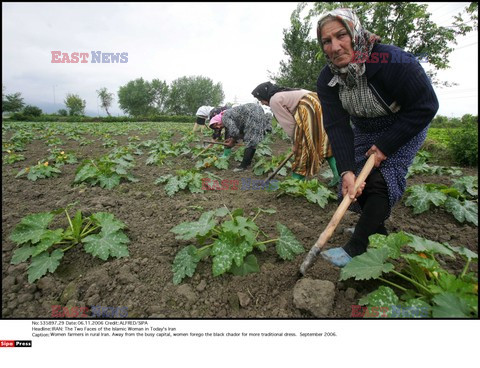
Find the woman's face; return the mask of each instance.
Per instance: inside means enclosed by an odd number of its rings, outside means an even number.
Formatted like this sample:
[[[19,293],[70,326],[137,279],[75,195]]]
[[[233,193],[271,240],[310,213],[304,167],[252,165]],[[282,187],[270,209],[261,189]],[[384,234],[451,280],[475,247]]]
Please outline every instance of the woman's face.
[[[221,129],[223,128],[223,124],[221,122],[218,122],[211,124],[211,127],[214,129]]]
[[[354,54],[352,44],[352,40],[344,25],[338,20],[331,20],[324,24],[321,30],[321,40],[324,51],[335,66],[339,68],[345,67],[353,60]]]

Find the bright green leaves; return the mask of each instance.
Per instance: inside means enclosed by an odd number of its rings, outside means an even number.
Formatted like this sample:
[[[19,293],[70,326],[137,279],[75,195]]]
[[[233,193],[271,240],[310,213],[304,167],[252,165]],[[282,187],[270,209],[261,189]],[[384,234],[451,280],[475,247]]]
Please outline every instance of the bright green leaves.
[[[283,181],[279,183],[278,191],[279,191],[278,197],[285,194],[295,197],[305,197],[309,202],[318,204],[322,209],[327,205],[329,200],[334,200],[337,198],[335,194],[322,184],[316,179],[306,181],[302,181],[292,178],[288,178]]]
[[[284,161],[287,155],[285,153],[284,155],[274,156],[270,158],[266,157],[260,157],[254,166],[253,169],[255,175],[262,175],[270,172],[274,172],[276,168],[280,165],[280,163]],[[292,167],[292,163],[288,161],[282,168],[278,173],[278,175],[285,176],[287,175],[287,169]]]
[[[434,306],[432,312],[433,318],[470,318],[469,308],[467,304],[464,300],[453,294],[449,293],[444,293],[437,295],[433,298]]]
[[[405,202],[405,206],[410,206],[414,208],[413,211],[414,214],[419,214],[429,210],[431,205],[437,206],[441,206],[447,198],[445,194],[437,190],[437,185],[415,185],[406,189],[410,195]]]
[[[36,165],[22,169],[15,177],[19,177],[27,173],[27,179],[32,181],[36,181],[38,179],[42,179],[47,178],[54,177],[58,176],[61,172],[57,167],[49,165],[48,161],[42,162],[39,161]]]
[[[279,256],[284,260],[293,260],[297,255],[301,254],[305,251],[303,246],[298,241],[290,230],[285,226],[278,222],[277,223],[277,230],[279,234],[279,238],[276,244],[276,249]]]
[[[97,159],[90,159],[84,160],[77,170],[74,182],[76,184],[84,182],[89,183],[91,186],[98,185],[103,188],[107,189],[111,189],[119,185],[122,179],[128,180],[132,182],[139,181],[128,172],[134,167],[134,159],[130,152],[128,147],[116,148],[112,153],[103,156]]]
[[[48,252],[44,252],[37,256],[33,258],[31,263],[28,269],[28,280],[31,284],[42,277],[48,272],[54,272],[59,265],[62,258],[63,258],[64,253],[61,249],[57,249],[50,254]]]
[[[197,265],[201,258],[198,255],[197,248],[192,245],[184,248],[179,251],[176,256],[173,263],[172,270],[174,274],[173,281],[174,284],[180,284],[185,276],[192,277],[196,269]]]
[[[374,279],[380,277],[383,273],[387,273],[394,269],[394,265],[386,261],[388,258],[389,250],[386,248],[382,248],[378,249],[370,249],[365,253],[353,258],[341,271],[340,281],[353,277],[357,280],[365,280]]]
[[[477,259],[479,255],[464,247],[456,247],[422,238],[411,234],[401,232],[391,234],[387,236],[377,234],[369,237],[370,247],[367,252],[353,258],[341,271],[341,280],[352,278],[360,280],[378,279],[404,292],[400,298],[393,294],[393,289],[382,287],[360,300],[360,304],[367,305],[371,308],[381,308],[386,306],[390,307],[389,317],[413,317],[417,318],[430,317],[478,317],[478,276],[467,272],[471,261]],[[454,258],[459,255],[466,262],[463,271],[457,276],[442,267],[445,257]],[[396,283],[400,280],[404,281],[400,285]],[[386,279],[389,275],[396,278]],[[408,283],[414,288],[407,288]]]
[[[126,226],[111,214],[102,212],[94,214],[87,218],[83,218],[81,211],[77,211],[72,220],[68,213],[68,208],[50,212],[34,214],[24,217],[11,234],[10,239],[18,245],[25,244],[14,251],[11,261],[12,264],[18,264],[26,261],[31,257],[31,263],[28,269],[28,282],[33,282],[42,277],[48,272],[54,272],[58,266],[65,252],[83,241],[86,252],[105,260],[110,256],[118,258],[128,256],[128,250],[126,245],[129,241],[127,237],[122,231]],[[47,229],[54,217],[64,211],[69,223],[68,229]]]
[[[159,177],[155,182],[155,184],[162,184],[166,183],[165,188],[164,188],[167,195],[171,197],[176,193],[181,190],[187,189],[192,193],[201,193],[203,189],[203,184],[202,180],[206,177],[203,175],[196,169],[191,170],[177,170],[175,175],[169,174]],[[210,173],[206,173],[208,178],[217,178],[219,177]]]
[[[212,210],[207,212],[203,213],[198,221],[189,222],[185,222],[178,225],[171,229],[170,231],[177,234],[177,239],[189,240],[198,237],[202,237],[208,234],[215,226],[218,222],[214,218],[215,213]]]
[[[475,202],[471,201],[461,201],[455,198],[449,197],[445,202],[445,208],[448,212],[453,214],[456,220],[462,223],[466,221],[472,223],[476,226],[478,226],[478,206]]]
[[[255,223],[255,219],[262,213],[273,214],[275,210],[258,208],[256,214],[253,219],[245,217],[243,209],[236,209],[231,212],[225,207],[203,213],[198,221],[182,223],[169,230],[177,235],[176,239],[189,240],[195,239],[203,246],[197,249],[193,244],[177,252],[172,268],[174,274],[173,281],[177,285],[187,276],[192,277],[198,262],[202,259],[212,257],[212,275],[218,276],[228,272],[238,276],[260,271],[256,257],[251,253],[256,249],[264,252],[267,243],[276,242],[276,249],[279,256],[285,260],[291,260],[297,255],[303,252],[304,248],[296,239],[292,232],[282,224],[276,223],[280,238],[260,241],[256,238],[261,233],[265,235]],[[215,217],[226,217],[220,224]],[[209,238],[212,242],[204,246]]]
[[[46,213],[41,213],[29,215],[22,219],[19,225],[17,225],[10,237],[10,239],[18,244],[23,244],[30,241],[33,244],[38,243],[42,238],[48,230],[46,229],[54,217],[52,213],[48,212]]]
[[[429,210],[431,205],[442,208],[453,215],[458,222],[468,222],[478,226],[478,205],[476,201],[478,197],[478,179],[475,177],[465,177],[454,181],[453,187],[448,187],[444,185],[432,184],[415,185],[406,189],[409,196],[405,199],[405,205],[413,207],[413,214],[419,214]]]

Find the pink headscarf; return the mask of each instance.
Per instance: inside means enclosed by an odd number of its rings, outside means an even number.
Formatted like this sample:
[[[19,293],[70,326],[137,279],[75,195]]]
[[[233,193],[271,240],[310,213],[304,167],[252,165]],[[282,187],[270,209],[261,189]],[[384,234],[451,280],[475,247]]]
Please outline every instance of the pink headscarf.
[[[211,118],[209,122],[209,127],[211,127],[211,125],[220,122],[221,124],[223,115],[226,110],[225,110]]]

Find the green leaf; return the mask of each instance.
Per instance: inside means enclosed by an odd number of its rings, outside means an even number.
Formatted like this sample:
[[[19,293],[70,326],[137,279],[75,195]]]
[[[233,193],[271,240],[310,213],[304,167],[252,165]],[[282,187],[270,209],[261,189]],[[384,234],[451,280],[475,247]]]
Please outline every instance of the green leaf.
[[[375,279],[379,277],[384,273],[388,273],[394,269],[394,267],[391,263],[385,262],[389,257],[389,249],[385,248],[379,249],[368,249],[367,252],[355,257],[344,267],[341,270],[340,280],[345,280],[351,277],[355,277],[355,280],[362,280]]]
[[[57,229],[53,231],[51,230],[47,230],[42,236],[41,240],[35,248],[35,250],[32,255],[34,257],[43,252],[47,250],[53,245],[60,242],[63,238],[63,229]]]
[[[129,256],[127,245],[129,241],[128,237],[121,231],[106,233],[102,230],[99,234],[89,235],[82,240],[86,252],[105,261],[110,256],[118,258]]]
[[[300,254],[305,251],[303,245],[298,241],[293,233],[285,226],[277,221],[276,227],[279,234],[279,238],[276,244],[276,250],[278,255],[284,260],[294,260],[295,256]]]
[[[13,254],[11,261],[11,265],[12,264],[16,265],[25,261],[32,256],[33,253],[35,249],[35,247],[27,246],[23,246],[23,247],[16,249]]]
[[[183,183],[178,179],[179,178],[175,176],[171,178],[170,178],[164,188],[167,195],[171,197],[172,196],[177,192],[182,189],[182,187]]]
[[[102,232],[106,234],[115,232],[121,229],[124,229],[126,225],[122,222],[114,217],[114,215],[109,213],[103,212],[99,212],[91,215],[91,219],[98,225],[102,228]]]
[[[31,263],[28,267],[28,279],[29,283],[33,283],[35,281],[39,279],[43,276],[48,272],[52,273],[57,269],[64,254],[61,250],[57,249],[50,254],[48,252],[44,252],[32,258]]]
[[[219,217],[223,217],[227,215],[228,215],[229,212],[227,208],[225,207],[222,207],[218,208],[215,212],[215,216]]]
[[[472,223],[476,226],[478,226],[478,206],[475,202],[471,201],[461,201],[453,197],[449,197],[445,202],[445,207],[446,211],[453,214],[456,220],[462,223],[466,221]]]
[[[246,255],[253,250],[253,245],[247,241],[231,233],[223,233],[219,237],[213,244],[211,253],[214,257],[212,267],[213,275],[217,276],[229,270],[233,261],[234,261],[237,266],[241,266]]]
[[[239,209],[235,209],[232,213],[232,217],[243,216],[244,214],[244,210],[240,208]]]
[[[177,239],[189,240],[197,236],[205,236],[214,228],[217,222],[214,218],[214,211],[209,211],[203,213],[198,221],[190,222],[185,222],[178,225],[171,229],[170,231],[178,235],[176,238]]]
[[[467,176],[454,180],[454,182],[453,187],[457,189],[462,193],[466,193],[473,197],[478,197],[478,177],[472,176]]]
[[[447,247],[468,260],[474,260],[478,259],[478,254],[472,251],[465,247],[458,247],[452,246],[447,243],[444,244],[447,246]]]
[[[29,241],[33,244],[38,243],[41,239],[45,232],[47,232],[46,228],[50,223],[54,217],[53,213],[47,212],[45,213],[31,214],[21,219],[21,222],[16,227],[10,237],[11,240],[18,244],[22,244]]]
[[[437,270],[441,268],[438,262],[432,259],[428,258],[424,258],[416,254],[402,254],[401,257],[405,259],[413,262],[419,266],[424,268],[432,272]]]
[[[185,247],[178,252],[173,262],[172,269],[174,274],[173,281],[174,284],[180,284],[183,279],[187,276],[192,277],[201,258],[198,254],[196,247],[192,245],[188,245],[190,246]]]
[[[405,201],[405,205],[414,207],[413,214],[419,214],[429,210],[431,203],[437,207],[443,205],[447,198],[447,195],[441,192],[437,189],[432,189],[424,185],[415,185],[408,188],[407,191],[410,195]]]
[[[225,221],[222,225],[222,231],[230,232],[238,236],[243,236],[249,243],[254,244],[256,236],[255,232],[258,231],[258,227],[253,221],[242,216],[237,216],[231,221]]]
[[[437,242],[422,238],[412,234],[405,233],[413,239],[407,244],[407,245],[413,248],[418,252],[424,252],[434,254],[442,254],[447,255],[451,257],[455,257],[454,256],[453,252],[448,248],[442,244]]]
[[[371,310],[370,311],[370,316],[367,312],[364,317],[373,317],[380,318],[385,313],[387,317],[391,317],[392,313],[393,307],[399,305],[399,300],[397,296],[393,290],[389,287],[384,286],[380,286],[378,289],[361,298],[358,303],[361,305],[365,305],[377,308],[378,315],[372,315]]]
[[[80,233],[82,229],[83,218],[80,210],[78,210],[75,215],[72,221],[74,239],[79,239]]]
[[[387,236],[380,234],[374,234],[369,237],[369,246],[373,248],[383,248],[385,247],[389,249],[389,258],[397,259],[400,255],[400,251],[403,246],[411,241],[411,238],[403,232],[393,233]]]
[[[75,177],[74,182],[74,183],[78,183],[83,182],[90,178],[96,177],[98,173],[98,171],[94,166],[90,164],[87,164],[79,168]]]
[[[240,266],[236,266],[235,262],[231,267],[229,271],[230,272],[234,275],[239,276],[244,276],[251,273],[256,273],[260,271],[260,268],[258,264],[257,259],[253,254],[251,254],[246,257],[245,258],[243,264]]]
[[[410,299],[404,303],[405,311],[409,313],[406,317],[413,318],[430,318],[431,314],[432,306],[424,301],[419,299]]]
[[[105,175],[103,174],[98,176],[98,179],[101,187],[107,189],[112,189],[120,184],[120,181],[121,177],[117,174],[114,173],[109,175]]]
[[[470,316],[468,307],[467,303],[456,295],[447,292],[434,296],[433,301],[435,304],[432,309],[432,314],[434,318],[469,318]]]

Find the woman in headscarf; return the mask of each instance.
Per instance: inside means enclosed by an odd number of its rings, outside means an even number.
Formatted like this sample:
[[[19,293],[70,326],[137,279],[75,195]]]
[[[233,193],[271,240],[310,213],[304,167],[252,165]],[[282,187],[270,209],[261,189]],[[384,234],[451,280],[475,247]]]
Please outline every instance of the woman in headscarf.
[[[205,124],[205,122],[208,118],[209,114],[213,108],[212,106],[203,106],[199,107],[196,113],[196,121],[193,130],[194,133],[197,129],[197,127],[200,127],[200,132],[204,132],[203,131]]]
[[[344,247],[332,248],[322,252],[322,256],[341,268],[354,257],[366,251],[369,236],[376,233],[387,234],[384,222],[388,218],[395,203],[399,201],[406,188],[406,175],[415,155],[425,140],[429,124],[437,112],[439,105],[430,81],[425,72],[414,56],[393,45],[381,44],[378,36],[369,32],[362,27],[357,16],[349,9],[338,9],[322,14],[318,22],[317,36],[322,50],[326,56],[327,64],[322,70],[317,81],[317,92],[324,109],[324,122],[342,178],[341,196],[349,195],[354,201],[351,209],[361,214],[352,236]],[[362,187],[354,194],[354,181],[369,155],[375,153],[375,166]]]
[[[280,87],[270,82],[266,82],[259,85],[252,91],[252,95],[264,105],[269,106],[278,122],[292,142],[295,160],[292,166],[293,177],[302,180],[307,176],[317,176],[322,160],[326,159],[333,173],[333,178],[329,185],[334,186],[339,183],[339,176],[328,138],[323,126],[322,109],[319,99],[315,93],[304,89],[297,89]]]
[[[221,129],[225,127],[226,148],[232,148],[238,140],[243,139],[246,146],[243,159],[239,167],[233,170],[236,172],[245,170],[251,163],[256,150],[257,145],[263,140],[266,134],[272,130],[271,122],[270,118],[259,105],[252,103],[247,103],[223,111],[219,114],[215,116],[210,120],[209,127],[213,129]]]

